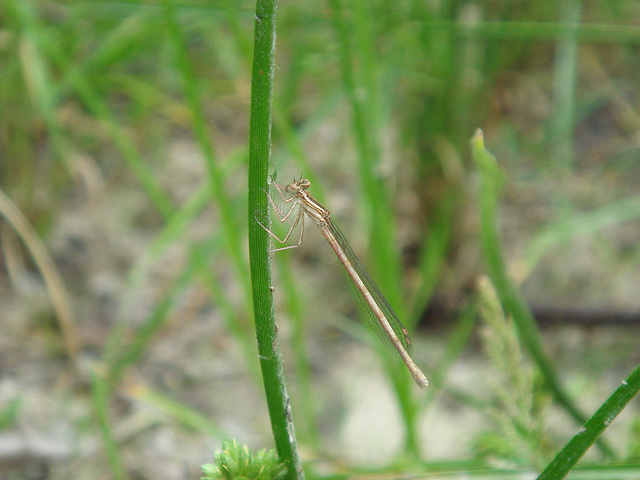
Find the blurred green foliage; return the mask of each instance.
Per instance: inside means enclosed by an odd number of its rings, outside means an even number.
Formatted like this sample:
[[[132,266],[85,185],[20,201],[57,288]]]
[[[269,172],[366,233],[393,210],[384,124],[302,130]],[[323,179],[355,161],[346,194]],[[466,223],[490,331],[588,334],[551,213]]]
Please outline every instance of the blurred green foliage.
[[[303,174],[312,180],[318,197],[340,216],[357,220],[342,223],[372,275],[408,327],[414,328],[433,298],[437,286],[457,304],[466,302],[466,290],[483,266],[477,255],[464,255],[478,228],[465,217],[481,201],[476,190],[477,170],[470,161],[469,138],[480,125],[504,172],[504,196],[515,204],[532,192],[544,192],[544,203],[551,211],[525,241],[526,257],[514,275],[522,282],[535,269],[547,250],[565,245],[576,232],[591,234],[637,217],[637,134],[640,124],[637,72],[640,67],[640,10],[635,0],[611,2],[577,1],[386,1],[334,0],[326,2],[281,1],[278,12],[273,131],[274,168],[286,176]],[[99,194],[118,196],[123,185],[137,192],[146,204],[143,217],[128,218],[130,229],[153,229],[154,239],[139,264],[124,270],[129,287],[124,309],[133,306],[149,265],[198,224],[206,205],[215,206],[216,223],[205,239],[189,240],[189,259],[180,276],[166,284],[166,293],[140,327],[134,330],[119,315],[100,355],[107,366],[105,384],[94,379],[106,397],[120,384],[126,369],[137,365],[174,310],[180,293],[196,280],[205,285],[234,340],[241,346],[245,369],[258,379],[251,315],[248,265],[243,248],[246,236],[246,174],[254,3],[246,1],[90,1],[4,0],[0,6],[0,186],[45,238],[61,207],[81,191],[90,199]],[[297,413],[302,440],[322,450],[306,334],[308,292],[299,286],[294,269],[286,258],[277,260],[296,345],[294,362],[300,394]],[[207,167],[200,188],[179,199],[166,189],[167,167],[175,139],[191,141]],[[417,398],[406,372],[383,356],[402,416],[408,457],[421,456],[417,417],[435,397]],[[460,355],[473,323],[469,319],[453,323],[445,348],[453,357]],[[428,368],[442,386],[455,357]],[[634,244],[625,251],[624,266],[636,265],[640,249]],[[502,255],[502,246],[495,240],[488,248]],[[522,463],[521,452],[502,450]],[[524,440],[539,438],[533,428]],[[552,188],[529,189],[535,183]],[[541,452],[531,454],[539,464]]]

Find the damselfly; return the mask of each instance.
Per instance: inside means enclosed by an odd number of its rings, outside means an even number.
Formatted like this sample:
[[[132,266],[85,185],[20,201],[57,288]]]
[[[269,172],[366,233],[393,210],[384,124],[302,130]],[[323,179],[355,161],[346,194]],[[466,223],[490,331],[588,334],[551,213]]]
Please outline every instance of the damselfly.
[[[361,305],[362,314],[385,344],[400,355],[418,386],[422,389],[430,384],[424,374],[411,359],[412,346],[407,331],[375,283],[358,260],[348,242],[332,220],[330,211],[308,194],[310,181],[303,178],[283,187],[272,180],[272,183],[286,204],[294,203],[286,213],[278,207],[270,195],[269,200],[281,223],[288,222],[292,225],[285,238],[281,239],[270,230],[261,224],[270,235],[281,243],[286,244],[295,228],[300,225],[301,230],[297,244],[269,250],[273,252],[300,247],[303,238],[305,213],[318,226],[338,257],[356,287],[358,300]]]

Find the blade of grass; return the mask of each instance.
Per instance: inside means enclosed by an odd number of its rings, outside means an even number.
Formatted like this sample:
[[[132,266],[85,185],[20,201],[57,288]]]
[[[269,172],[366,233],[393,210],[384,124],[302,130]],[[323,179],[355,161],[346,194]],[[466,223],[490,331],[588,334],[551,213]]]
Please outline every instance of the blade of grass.
[[[48,64],[47,57],[42,48],[42,26],[29,2],[8,2],[7,14],[21,27],[16,31],[20,32],[19,53],[20,65],[27,90],[36,109],[44,121],[48,135],[56,155],[69,171],[73,173],[74,169],[69,153],[73,150],[62,133],[63,129],[56,115],[57,101],[55,84],[51,69]]]
[[[288,255],[281,255],[279,259],[279,277],[282,283],[281,288],[287,301],[287,310],[293,326],[291,342],[295,346],[292,350],[294,357],[295,375],[299,401],[297,408],[298,418],[304,419],[304,423],[298,423],[298,430],[305,443],[318,446],[316,405],[311,383],[311,364],[305,343],[306,335],[306,316],[303,309],[302,300]],[[321,182],[314,182],[314,177],[300,138],[300,132],[294,129],[279,101],[275,98],[272,105],[273,127],[276,134],[284,140],[289,151],[299,165],[306,178],[319,187],[316,191],[321,191]],[[242,58],[250,62],[252,51],[252,45],[241,22],[240,13],[231,0],[225,0],[226,19],[229,23],[235,42],[235,50],[241,52]],[[271,164],[275,163],[272,158]]]
[[[107,455],[113,476],[115,480],[126,480],[127,476],[122,465],[119,447],[116,441],[114,433],[111,427],[112,423],[109,418],[108,411],[109,411],[108,402],[110,395],[110,388],[108,382],[96,371],[92,369],[90,375],[93,407]]]
[[[398,287],[401,283],[399,255],[396,245],[393,217],[384,186],[376,174],[379,168],[380,155],[377,141],[380,121],[379,107],[376,94],[377,86],[374,61],[371,46],[373,42],[367,25],[370,20],[364,5],[359,2],[350,2],[348,10],[341,0],[331,0],[329,4],[331,16],[341,53],[340,64],[343,82],[352,110],[352,123],[359,160],[359,172],[365,198],[362,203],[366,205],[371,223],[369,227],[370,250],[375,252],[375,263],[371,265],[374,278],[378,279],[387,299],[401,318],[406,319],[406,313],[400,298]],[[420,451],[416,427],[417,403],[410,398],[411,381],[403,372],[400,362],[385,361],[383,364],[396,393],[406,430],[405,450],[417,457]],[[347,10],[355,17],[353,23],[347,23]],[[353,44],[353,30],[359,40],[357,49]],[[359,71],[355,65],[362,65]]]
[[[245,303],[249,304],[250,294],[250,287],[247,281],[248,275],[248,270],[240,239],[241,235],[237,220],[234,215],[231,207],[232,203],[225,192],[224,178],[220,171],[214,148],[207,131],[205,117],[199,92],[198,80],[189,59],[189,54],[178,22],[174,0],[165,0],[165,18],[170,36],[177,51],[176,60],[178,69],[181,73],[188,106],[191,112],[192,124],[195,131],[196,138],[205,159],[212,193],[220,212],[223,234],[226,244],[245,295]]]
[[[554,246],[578,235],[586,235],[640,217],[640,196],[632,196],[588,212],[580,213],[574,213],[569,217],[551,223],[538,233],[528,244],[520,264],[516,270],[519,278],[526,278],[539,262],[544,255]]]
[[[401,318],[405,318],[397,287],[400,283],[399,261],[390,205],[385,187],[377,173],[380,167],[380,147],[377,140],[378,136],[380,117],[376,93],[375,70],[368,45],[374,43],[366,26],[370,20],[358,2],[349,3],[349,7],[357,7],[353,13],[357,13],[353,22],[347,23],[347,12],[342,0],[331,0],[329,4],[331,8],[331,17],[341,50],[340,66],[345,90],[352,109],[352,125],[359,159],[359,173],[365,198],[363,203],[367,208],[367,215],[371,219],[370,232],[370,250],[377,253],[373,257],[375,264],[371,266],[372,276],[377,279],[389,301]],[[357,48],[353,45],[353,29],[357,32],[360,42]],[[364,65],[359,70],[356,65]]]
[[[587,421],[585,416],[578,408],[573,400],[564,389],[559,379],[555,368],[542,347],[542,341],[534,318],[526,303],[509,277],[502,253],[496,218],[498,191],[503,178],[503,174],[494,156],[485,149],[482,130],[477,130],[472,139],[473,158],[480,175],[480,199],[481,233],[484,253],[489,274],[506,312],[511,315],[518,329],[519,335],[541,372],[555,399],[580,425]],[[612,450],[603,442],[599,440],[599,447],[605,455],[613,456]]]
[[[575,118],[575,102],[577,54],[578,46],[575,31],[578,27],[580,16],[581,0],[565,0],[560,2],[562,20],[567,25],[572,25],[576,28],[568,31],[562,35],[558,42],[554,68],[554,90],[555,108],[551,126],[552,154],[555,159],[554,164],[559,170],[559,174],[564,178],[568,178],[571,174],[574,155],[573,146],[573,134]],[[566,211],[567,205],[562,205],[565,215],[569,216],[570,212]],[[563,204],[569,199],[561,199]]]
[[[228,433],[223,430],[220,426],[214,423],[207,417],[198,412],[192,408],[162,393],[154,390],[142,384],[137,383],[124,385],[124,390],[135,399],[140,400],[154,406],[180,422],[196,431],[204,433],[214,438],[221,439],[228,438]]]
[[[256,4],[251,96],[249,177],[248,181],[249,195],[248,210],[251,283],[258,350],[268,408],[277,452],[287,468],[287,479],[292,480],[304,478],[297,447],[290,402],[287,392],[282,361],[274,315],[271,269],[268,253],[269,238],[267,233],[256,220],[265,225],[270,225],[266,192],[271,152],[271,108],[273,97],[274,64],[276,25],[276,0],[257,0]]]
[[[551,144],[551,155],[554,159],[553,167],[559,179],[566,182],[571,178],[574,160],[574,154],[575,104],[577,68],[577,56],[578,46],[575,31],[569,31],[562,36],[557,43],[554,66],[554,101],[555,107],[551,122],[550,140]],[[563,21],[570,25],[578,26],[581,10],[581,0],[563,0],[560,4],[560,15]],[[555,199],[561,219],[568,219],[573,215],[570,197],[566,189],[560,189]],[[565,269],[562,274],[567,275]],[[566,244],[564,248],[570,248]]]
[[[636,396],[640,388],[640,365],[631,374],[614,392],[558,454],[539,476],[537,480],[559,480],[565,477],[573,468],[579,460],[600,436],[603,432],[632,399]]]
[[[175,59],[178,69],[181,73],[183,86],[191,114],[192,122],[198,144],[206,162],[211,193],[219,210],[222,226],[221,230],[227,251],[231,252],[231,258],[238,281],[241,285],[244,296],[243,305],[249,305],[251,296],[248,267],[241,243],[242,234],[234,208],[234,202],[225,191],[225,177],[206,128],[207,123],[203,109],[203,102],[200,93],[202,89],[193,66],[189,59],[189,52],[186,47],[186,41],[179,22],[178,11],[178,5],[172,0],[164,0],[164,7],[165,20],[168,26],[168,30],[177,54]],[[251,336],[249,324],[234,314],[235,321],[229,321],[230,317],[226,316],[227,324],[235,335],[236,340],[241,343],[246,354],[254,350],[249,345]],[[204,277],[209,275],[206,270],[198,269],[199,276]],[[255,365],[251,358],[247,358],[247,363],[253,371],[257,373],[251,366]]]
[[[304,424],[298,423],[298,430],[305,440],[305,444],[318,445],[318,426],[316,398],[312,391],[311,364],[305,344],[306,319],[298,286],[290,262],[290,256],[283,255],[278,258],[280,288],[287,302],[287,311],[293,325],[292,337],[296,381],[296,386],[299,392],[298,417],[304,419]],[[339,104],[337,93],[332,100],[325,98],[319,107],[305,120],[304,124],[294,127],[287,113],[289,110],[282,106],[282,97],[275,98],[272,108],[274,134],[284,141],[286,148],[279,149],[279,156],[287,158],[291,155],[306,178],[310,179],[318,198],[323,198],[322,182],[314,181],[315,175],[305,151],[304,142],[305,133],[313,135],[318,124],[326,120],[328,110],[335,110],[335,106]],[[238,9],[230,8],[235,4],[227,0],[227,18],[236,42],[236,49],[249,59],[251,55],[251,43],[247,41],[246,31],[243,27]],[[277,159],[272,159],[272,164],[278,165]]]
[[[80,367],[78,356],[80,348],[79,337],[76,325],[76,319],[64,281],[43,242],[25,217],[15,204],[0,189],[0,213],[15,230],[24,243],[41,273],[48,290],[54,310],[59,323],[67,355],[77,367]]]

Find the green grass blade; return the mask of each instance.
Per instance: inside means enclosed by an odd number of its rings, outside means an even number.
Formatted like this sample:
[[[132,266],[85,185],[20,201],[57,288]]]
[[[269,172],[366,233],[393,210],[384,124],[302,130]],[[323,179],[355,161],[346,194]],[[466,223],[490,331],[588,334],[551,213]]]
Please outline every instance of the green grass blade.
[[[125,480],[127,477],[124,470],[121,459],[120,450],[112,428],[112,423],[108,415],[108,403],[110,396],[110,390],[108,382],[96,371],[91,371],[90,375],[92,391],[92,399],[94,411],[106,451],[112,474],[115,480]]]
[[[565,477],[601,434],[625,407],[637,394],[640,389],[640,365],[635,370],[615,391],[587,422],[584,426],[569,442],[552,461],[539,476],[537,480],[559,480]]]
[[[198,79],[189,60],[189,54],[179,25],[175,6],[173,0],[165,0],[165,17],[170,35],[177,52],[176,58],[177,68],[181,73],[188,106],[191,112],[192,123],[197,141],[204,156],[212,192],[220,212],[223,235],[238,277],[243,288],[246,303],[249,303],[250,294],[248,282],[248,270],[242,246],[240,229],[232,207],[231,199],[226,195],[224,177],[221,173],[212,143],[206,127],[207,123],[203,109],[203,103],[200,97]]]
[[[635,195],[612,203],[584,213],[574,213],[568,218],[563,218],[548,225],[533,237],[527,246],[521,264],[518,269],[518,273],[524,278],[536,267],[542,258],[550,249],[576,236],[590,234],[607,228],[611,228],[624,222],[640,218],[640,196]]]
[[[140,384],[126,385],[126,391],[135,398],[151,405],[185,425],[194,430],[218,439],[225,439],[228,434],[218,425],[209,418],[205,416],[183,403],[172,398],[167,395]]]
[[[573,165],[574,153],[573,148],[575,121],[575,108],[578,43],[576,37],[575,30],[569,30],[558,40],[554,73],[554,95],[556,103],[556,113],[552,120],[551,136],[553,140],[552,155],[555,160],[554,165],[559,169],[559,174],[566,178],[570,176]],[[577,30],[580,14],[580,1],[575,0],[561,2],[561,14],[567,25],[574,25]]]
[[[248,211],[250,267],[256,332],[261,369],[272,429],[278,455],[287,467],[287,477],[291,480],[304,478],[297,448],[289,398],[287,392],[274,315],[272,281],[268,251],[270,237],[256,220],[268,226],[270,222],[266,192],[271,152],[271,109],[273,98],[273,89],[276,19],[276,0],[257,0],[256,6],[250,116],[249,201]]]

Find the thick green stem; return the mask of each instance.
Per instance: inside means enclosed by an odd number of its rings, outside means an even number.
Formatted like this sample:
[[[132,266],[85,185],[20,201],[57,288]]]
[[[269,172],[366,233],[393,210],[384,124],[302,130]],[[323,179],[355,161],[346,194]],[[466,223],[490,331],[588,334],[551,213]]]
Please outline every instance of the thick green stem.
[[[292,418],[290,401],[287,394],[282,361],[274,315],[271,272],[268,253],[269,239],[267,233],[258,222],[269,226],[268,203],[266,195],[267,180],[271,151],[271,112],[274,69],[276,0],[257,0],[252,78],[250,125],[249,194],[248,207],[250,265],[254,313],[259,356],[269,413],[277,451],[288,470],[287,477],[291,480],[304,478],[298,453]]]

